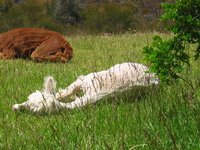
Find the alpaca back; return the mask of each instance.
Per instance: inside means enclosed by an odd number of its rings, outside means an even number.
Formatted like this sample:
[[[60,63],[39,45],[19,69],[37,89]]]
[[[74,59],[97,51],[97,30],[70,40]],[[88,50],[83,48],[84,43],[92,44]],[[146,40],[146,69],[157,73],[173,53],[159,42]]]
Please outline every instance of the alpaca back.
[[[133,86],[138,85],[145,85],[145,76],[146,72],[148,69],[147,67],[141,64],[133,63],[121,63],[123,64],[118,64],[110,68],[110,69],[98,72],[91,73],[85,76],[83,76],[81,77],[82,81],[82,88],[87,94],[92,95],[90,94],[96,95],[94,94],[106,95],[111,93],[115,91],[122,91],[128,89]]]

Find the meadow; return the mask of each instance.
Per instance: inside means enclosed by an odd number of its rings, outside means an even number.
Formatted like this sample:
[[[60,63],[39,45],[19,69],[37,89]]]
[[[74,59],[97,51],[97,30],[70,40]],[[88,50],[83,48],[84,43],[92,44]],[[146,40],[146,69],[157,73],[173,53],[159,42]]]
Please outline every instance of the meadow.
[[[142,48],[151,43],[151,39],[156,33],[134,34],[128,34],[105,36],[96,35],[74,36],[66,37],[74,49],[74,57],[70,62],[65,64],[59,63],[36,63],[32,61],[19,59],[15,60],[0,60],[0,149],[64,149],[72,150],[77,149],[86,150],[95,149],[97,150],[110,149],[116,150],[121,149],[129,150],[142,149],[200,149],[200,98],[198,89],[191,89],[186,82],[178,82],[169,86],[161,84],[159,87],[150,87],[148,91],[139,98],[134,97],[126,94],[116,98],[112,97],[84,107],[54,114],[36,115],[25,112],[20,112],[16,113],[12,111],[12,105],[16,103],[20,103],[26,100],[28,95],[36,90],[43,88],[43,78],[49,75],[53,76],[57,81],[57,88],[63,88],[70,84],[80,75],[84,75],[94,71],[98,71],[109,68],[115,64],[125,62],[137,62],[147,64],[143,59]],[[200,82],[199,75],[200,70],[198,66],[199,61],[192,63],[193,67],[192,71],[185,72],[185,77],[193,84]],[[168,39],[171,36],[163,33],[161,36]]]

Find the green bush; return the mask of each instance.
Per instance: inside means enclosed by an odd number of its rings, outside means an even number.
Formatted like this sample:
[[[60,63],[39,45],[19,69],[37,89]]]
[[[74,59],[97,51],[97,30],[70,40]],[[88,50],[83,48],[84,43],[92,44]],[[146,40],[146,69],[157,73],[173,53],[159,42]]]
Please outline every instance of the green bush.
[[[82,21],[83,27],[86,31],[97,32],[106,32],[115,33],[124,32],[134,27],[134,19],[133,15],[134,9],[133,5],[129,4],[128,4],[107,3],[103,4],[89,5],[83,12],[84,19],[83,23]]]
[[[81,19],[81,15],[80,14],[84,6],[82,1],[80,0],[50,0],[50,2],[48,2],[48,7],[47,7],[49,15],[55,20],[60,23],[65,24],[71,24],[73,25],[79,23]]]
[[[2,3],[0,3],[1,12],[0,15],[0,23],[1,25],[0,30],[1,32],[6,31],[13,28],[22,27],[30,27],[45,28],[54,30],[59,31],[61,32],[62,26],[61,26],[58,24],[54,23],[54,22],[51,18],[47,16],[46,7],[45,9],[45,4],[37,3],[33,0],[28,0],[18,4],[10,3],[6,2],[8,1],[2,1]]]
[[[168,30],[174,33],[173,38],[168,40],[162,40],[159,36],[155,37],[152,45],[144,47],[144,52],[146,55],[146,60],[151,63],[151,70],[157,73],[160,78],[164,81],[169,82],[174,79],[181,78],[181,73],[184,69],[186,67],[190,64],[190,59],[193,53],[195,53],[194,57],[197,59],[199,58],[200,50],[200,0],[178,0],[173,4],[167,3],[163,5],[164,10],[164,14],[162,16],[162,20],[169,22]],[[189,44],[193,44],[195,47],[195,52],[191,52],[187,49]]]

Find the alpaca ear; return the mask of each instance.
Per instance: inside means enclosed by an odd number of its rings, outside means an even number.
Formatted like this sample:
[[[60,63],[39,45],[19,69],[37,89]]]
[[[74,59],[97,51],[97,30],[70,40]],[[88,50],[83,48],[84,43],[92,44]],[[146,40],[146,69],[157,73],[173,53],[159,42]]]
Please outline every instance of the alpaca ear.
[[[49,76],[47,77],[45,77],[44,80],[44,92],[48,94],[54,94],[56,89],[56,83],[53,77]]]

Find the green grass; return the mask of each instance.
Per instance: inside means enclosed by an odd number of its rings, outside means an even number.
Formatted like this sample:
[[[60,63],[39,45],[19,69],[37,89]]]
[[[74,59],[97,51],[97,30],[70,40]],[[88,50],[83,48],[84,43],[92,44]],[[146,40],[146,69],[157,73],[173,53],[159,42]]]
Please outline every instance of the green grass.
[[[67,38],[74,48],[74,59],[67,64],[37,63],[27,60],[0,60],[0,149],[82,149],[143,149],[199,149],[200,145],[200,111],[199,104],[200,98],[198,94],[199,90],[196,91],[196,97],[192,100],[183,96],[185,92],[188,96],[191,92],[186,83],[178,83],[171,86],[160,86],[158,90],[152,89],[138,101],[129,95],[116,98],[105,99],[97,103],[88,106],[51,115],[35,115],[27,113],[16,113],[11,110],[12,105],[16,103],[20,103],[26,100],[29,94],[43,87],[43,78],[48,75],[52,75],[57,81],[57,86],[63,88],[73,82],[79,75],[101,70],[106,69],[115,64],[130,61],[143,63],[142,58],[143,58],[142,49],[146,44],[150,44],[153,34],[123,34],[125,35],[101,36],[73,36]],[[186,74],[188,79],[191,76],[194,83],[198,78],[199,68],[193,63],[195,67],[193,73]],[[168,38],[168,35],[161,36]]]

